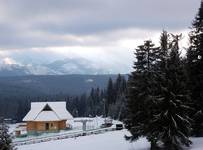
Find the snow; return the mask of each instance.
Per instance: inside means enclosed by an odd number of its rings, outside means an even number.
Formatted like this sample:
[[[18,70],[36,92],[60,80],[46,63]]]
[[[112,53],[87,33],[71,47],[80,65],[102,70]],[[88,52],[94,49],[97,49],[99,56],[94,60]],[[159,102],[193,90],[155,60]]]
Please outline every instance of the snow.
[[[124,150],[143,150],[149,147],[149,144],[145,138],[142,138],[136,142],[132,143],[129,142],[124,139],[124,135],[129,133],[125,130],[120,130],[122,131],[116,131],[108,132],[103,134],[86,136],[74,138],[67,139],[54,141],[47,142],[35,144],[20,146],[16,147],[19,149],[17,150],[39,150],[43,149],[56,150],[56,149],[65,150],[69,149],[76,150]]]
[[[71,138],[60,140],[55,140],[46,142],[38,143],[27,145],[17,146],[18,150],[42,150],[46,149],[53,150],[59,149],[60,150],[65,150],[69,149],[74,150],[124,150],[148,150],[150,146],[149,142],[144,138],[140,138],[138,141],[131,143],[130,142],[125,140],[124,137],[125,135],[129,135],[129,133],[125,128],[124,130],[116,131],[110,131],[105,133],[94,135],[82,136],[75,138]],[[13,140],[15,141],[19,141],[27,139],[31,139],[36,138],[45,137],[67,133],[76,133],[80,131],[82,131],[82,123],[78,122],[74,122],[74,120],[68,123],[70,123],[74,129],[66,131],[62,131],[58,133],[46,133],[40,136],[30,136],[23,138],[17,138]],[[94,117],[96,118],[74,118],[75,120],[88,119],[94,120],[92,122],[88,122],[87,125],[88,129],[98,129],[103,122],[104,124],[104,118],[98,117]],[[203,138],[191,138],[193,145],[189,148],[185,149],[188,150],[202,150],[203,148]],[[15,129],[16,125],[17,124],[13,124],[12,126],[11,124],[9,130],[10,132]],[[113,119],[113,124],[120,123],[122,122],[114,120]]]
[[[113,131],[101,134],[85,136],[74,138],[72,138],[61,140],[52,141],[34,144],[19,146],[18,145],[18,150],[43,150],[45,149],[54,150],[58,149],[63,150],[71,149],[72,150],[148,150],[150,146],[149,142],[144,138],[140,138],[138,141],[131,143],[130,142],[125,140],[124,136],[129,134],[127,130],[122,130],[120,131]],[[191,138],[192,142],[193,140],[193,145],[189,148],[186,149],[188,150],[202,150],[203,148],[203,138]]]
[[[39,121],[43,121],[42,118],[46,119],[45,121],[53,121],[64,120],[68,120],[73,119],[72,115],[66,110],[66,102],[32,102],[31,105],[31,109],[28,113],[24,118],[23,121],[35,121],[37,120],[40,115],[41,117],[41,113],[45,112],[41,110],[43,110],[43,109],[46,105],[50,106],[53,111],[54,112],[56,116],[54,116],[54,118],[57,120],[53,120],[53,119],[52,116],[53,118],[53,113],[49,113],[50,116],[47,116],[46,118],[45,114],[42,114],[43,117],[39,118],[42,120]],[[48,120],[48,118],[52,118],[51,120]]]
[[[92,79],[88,79],[86,80],[85,81],[85,82],[90,83],[94,82],[94,80]]]
[[[9,126],[9,132],[10,134],[14,134],[15,129],[16,129],[19,124],[17,123],[15,124],[11,124],[7,125]]]
[[[37,117],[35,120],[36,121],[53,121],[60,120],[60,117],[59,119],[55,112],[51,111],[42,111]]]
[[[191,138],[191,139],[193,143],[191,147],[191,150],[202,150],[203,148],[203,137],[199,138]]]

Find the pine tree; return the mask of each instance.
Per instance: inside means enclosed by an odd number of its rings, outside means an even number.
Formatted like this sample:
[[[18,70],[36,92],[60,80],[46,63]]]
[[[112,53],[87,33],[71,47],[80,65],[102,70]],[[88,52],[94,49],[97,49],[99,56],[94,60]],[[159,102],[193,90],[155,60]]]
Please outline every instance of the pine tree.
[[[126,115],[126,111],[125,107],[126,103],[126,95],[125,97],[126,93],[126,85],[127,87],[126,82],[126,80],[124,76],[121,76],[121,80],[119,88],[119,92],[117,92],[117,100],[116,100],[118,105],[117,109],[119,110],[116,112],[119,112],[115,114],[117,114],[116,119],[118,120],[122,120],[124,119]]]
[[[158,55],[159,62],[157,64],[157,71],[160,73],[164,72],[166,67],[166,62],[169,57],[170,45],[170,36],[167,31],[163,30],[162,34],[161,32],[160,42],[160,46],[159,51],[157,57]]]
[[[14,148],[12,145],[12,141],[11,137],[8,133],[8,127],[5,123],[1,123],[0,126],[0,150],[13,150]]]
[[[125,111],[124,107],[125,105],[125,101],[126,83],[125,77],[120,74],[119,73],[115,81],[113,82],[110,81],[107,87],[107,96],[111,94],[112,94],[111,98],[112,96],[113,102],[112,99],[110,104],[109,102],[108,111],[108,116],[109,116],[114,119],[119,119],[117,120],[123,119],[124,115],[124,111]]]
[[[114,104],[115,102],[115,92],[113,82],[111,78],[109,78],[108,84],[107,87],[106,94],[105,109],[105,115],[108,116],[109,114],[110,105]]]
[[[87,99],[86,94],[82,94],[79,100],[78,108],[79,106],[78,111],[78,113],[80,117],[83,116],[83,117],[88,115],[86,114],[87,110]]]
[[[150,124],[147,130],[148,130],[147,138],[151,143],[151,149],[158,149],[158,147],[157,142],[160,141],[158,134],[159,134],[159,129],[156,128],[160,125],[159,123],[154,120],[158,119],[156,118],[160,112],[160,99],[164,99],[163,98],[161,95],[161,88],[160,88],[165,78],[166,66],[168,57],[169,59],[169,51],[170,47],[169,40],[169,35],[166,30],[161,33],[160,42],[160,47],[158,48],[158,52],[156,52],[156,56],[157,62],[154,68],[153,77],[154,83],[152,97],[153,95],[153,100],[151,104],[150,113],[151,111],[151,117],[149,121],[149,125]]]
[[[190,100],[189,93],[186,86],[186,78],[182,62],[180,58],[178,42],[181,36],[176,36],[172,35],[173,41],[169,43],[169,35],[165,30],[161,37],[161,45],[158,52],[157,48],[151,47],[147,47],[147,45],[152,45],[148,43],[143,45],[142,45],[137,49],[135,54],[137,59],[134,65],[135,71],[130,75],[128,83],[127,108],[127,118],[125,122],[127,129],[131,132],[132,136],[126,138],[132,141],[137,139],[141,136],[145,136],[151,144],[151,149],[158,149],[157,142],[162,142],[164,145],[164,149],[169,150],[177,150],[181,149],[181,146],[184,145],[188,146],[192,143],[189,139],[191,124],[191,119],[187,116],[190,109],[189,104]]]
[[[191,91],[191,96],[194,104],[195,110],[192,117],[193,117],[194,121],[193,130],[194,128],[193,134],[196,136],[203,136],[203,1],[201,1],[201,5],[197,15],[196,15],[195,19],[192,24],[192,30],[189,35],[190,39],[190,46],[187,52],[187,69],[190,81],[188,85]]]
[[[184,145],[188,146],[192,143],[189,139],[191,128],[191,119],[187,116],[190,109],[189,104],[190,99],[186,84],[186,77],[180,57],[178,43],[180,36],[174,36],[172,35],[174,39],[171,44],[171,51],[169,57],[162,57],[167,59],[162,59],[160,67],[162,66],[158,76],[157,77],[157,90],[154,95],[155,97],[156,105],[154,106],[156,111],[152,111],[153,116],[150,121],[149,135],[149,139],[155,139],[164,143],[165,149],[170,150],[177,150],[181,149],[181,146]],[[167,38],[167,34],[163,32],[161,42],[162,45],[160,50],[166,52],[165,55],[167,56],[168,50]]]
[[[126,118],[125,123],[127,129],[131,132],[132,136],[126,138],[132,141],[137,140],[139,137],[148,135],[149,121],[152,116],[151,115],[151,108],[153,100],[154,85],[153,78],[154,67],[156,63],[156,56],[157,48],[155,48],[153,43],[150,41],[145,41],[143,45],[138,46],[135,53],[136,57],[136,60],[133,66],[134,70],[129,77],[128,85],[127,102]],[[155,142],[151,140],[152,145],[157,142],[155,140]]]

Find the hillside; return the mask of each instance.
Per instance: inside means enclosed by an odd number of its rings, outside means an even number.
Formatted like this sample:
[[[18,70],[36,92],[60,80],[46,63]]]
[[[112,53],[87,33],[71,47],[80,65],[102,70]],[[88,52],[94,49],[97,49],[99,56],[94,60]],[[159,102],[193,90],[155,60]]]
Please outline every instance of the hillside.
[[[94,88],[98,87],[102,89],[106,87],[108,80],[110,77],[114,79],[115,79],[117,75],[44,75],[42,76],[22,76],[4,77],[0,77],[0,94],[3,99],[3,97],[22,96],[30,96],[49,95],[59,94],[79,95],[88,92],[93,88]]]
[[[149,149],[150,145],[145,138],[140,138],[138,141],[131,143],[130,142],[125,140],[124,137],[126,134],[130,134],[125,130],[120,130],[122,131],[116,131],[108,132],[103,134],[93,135],[81,137],[66,139],[62,140],[52,141],[42,143],[32,144],[33,145],[17,146],[18,150],[39,150],[46,149],[53,150],[57,149],[64,150],[70,149],[75,150],[106,150],[145,150]],[[202,138],[192,138],[193,144],[191,147],[191,150],[202,150],[203,143],[202,142]]]

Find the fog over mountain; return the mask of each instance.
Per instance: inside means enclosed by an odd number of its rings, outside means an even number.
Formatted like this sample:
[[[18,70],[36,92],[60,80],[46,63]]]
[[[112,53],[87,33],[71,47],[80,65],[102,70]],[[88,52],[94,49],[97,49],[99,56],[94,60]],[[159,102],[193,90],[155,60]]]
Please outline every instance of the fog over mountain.
[[[62,0],[58,1],[52,0],[1,0],[0,5],[1,14],[0,21],[0,60],[6,60],[6,64],[0,64],[0,76],[11,75],[36,74],[72,74],[76,73],[87,74],[116,73],[129,73],[134,60],[133,55],[134,48],[142,43],[150,37],[155,44],[159,44],[160,32],[164,29],[171,33],[183,33],[184,37],[180,42],[187,43],[189,27],[191,22],[195,15],[196,10],[199,6],[200,0],[172,0],[168,1],[160,0],[151,1],[147,0],[105,0],[101,1],[87,0]]]
[[[3,61],[0,65],[0,76],[15,76],[34,75],[59,75],[78,74],[89,74],[93,75],[102,74],[109,74],[116,73],[110,69],[112,68],[109,68],[109,70],[104,66],[99,66],[90,61],[86,59],[80,58],[65,58],[67,59],[53,61],[53,62],[45,64],[27,64],[25,65],[13,62],[11,60],[7,59]],[[123,67],[124,70],[125,68],[125,66],[121,66]]]

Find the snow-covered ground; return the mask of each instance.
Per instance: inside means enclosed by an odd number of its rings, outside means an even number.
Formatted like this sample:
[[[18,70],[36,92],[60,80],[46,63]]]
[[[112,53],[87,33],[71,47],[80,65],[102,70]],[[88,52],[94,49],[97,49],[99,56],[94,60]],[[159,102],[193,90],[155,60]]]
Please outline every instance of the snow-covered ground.
[[[129,133],[125,130],[120,130],[122,131],[114,131],[96,135],[83,136],[81,137],[67,139],[61,140],[52,141],[28,145],[18,146],[18,150],[46,150],[44,149],[54,150],[58,149],[59,150],[65,150],[69,149],[74,150],[148,150],[150,146],[150,145],[145,138],[142,138],[135,142],[131,143],[127,141],[124,139],[124,135],[128,134]],[[203,138],[192,138],[193,144],[189,150],[202,150],[203,148]]]
[[[54,141],[47,142],[35,144],[20,146],[16,147],[19,149],[17,150],[42,150],[46,149],[53,150],[59,149],[57,150],[65,150],[69,149],[74,150],[135,150],[135,149],[139,150],[143,150],[149,147],[149,142],[148,144],[145,138],[141,139],[135,143],[130,143],[126,141],[125,142],[124,135],[128,133],[127,132],[126,130],[123,130],[119,131],[114,131],[101,134],[97,135],[92,135],[74,138],[67,139]]]
[[[55,140],[46,142],[31,144],[27,145],[17,146],[18,150],[42,150],[46,149],[53,150],[59,149],[57,150],[65,150],[69,149],[74,150],[114,150],[148,150],[150,146],[150,145],[145,138],[141,138],[137,141],[132,143],[129,142],[124,139],[124,136],[129,134],[128,130],[123,129],[125,130],[115,131],[110,131],[105,133],[94,135],[82,136],[75,138],[71,138],[59,140]],[[45,134],[36,137],[35,138],[44,137],[63,134],[66,133],[72,133],[80,131],[82,131],[82,123],[73,121],[69,123],[73,126],[72,130],[57,132],[59,133],[53,133]],[[191,138],[193,145],[189,148],[186,150],[203,150],[203,138]],[[87,126],[88,129],[98,129],[104,121],[104,118],[98,117],[94,118],[90,118],[94,121],[88,123]],[[27,136],[29,137],[21,138],[17,138],[13,140],[15,141],[20,141],[24,139],[31,139],[35,137],[34,136]],[[10,126],[10,132],[14,131],[16,126],[15,124]],[[113,124],[120,123],[119,121],[113,121]],[[79,119],[79,120],[82,118],[76,118],[76,120]]]
[[[190,149],[193,150],[203,150],[203,138],[202,137],[200,138],[193,138],[191,139],[193,143],[193,144]]]

